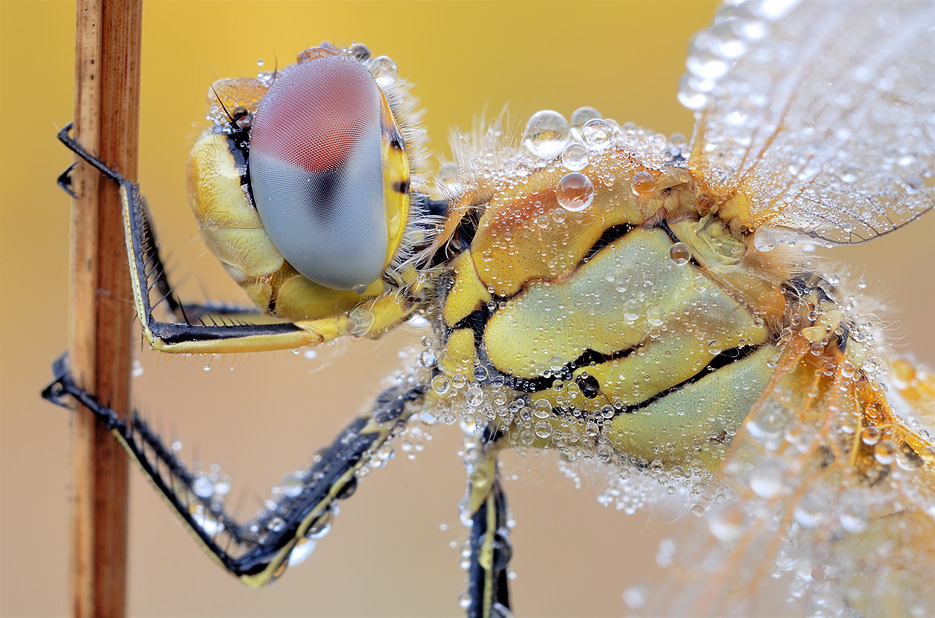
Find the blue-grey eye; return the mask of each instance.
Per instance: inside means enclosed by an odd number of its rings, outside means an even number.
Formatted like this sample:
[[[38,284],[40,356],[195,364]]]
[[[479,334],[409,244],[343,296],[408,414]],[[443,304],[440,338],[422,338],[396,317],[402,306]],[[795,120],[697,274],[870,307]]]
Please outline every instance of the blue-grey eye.
[[[298,272],[318,284],[337,289],[359,289],[376,280],[383,272],[388,246],[381,147],[381,93],[370,72],[356,60],[339,55],[317,58],[297,65],[280,75],[259,104],[252,130],[249,162],[253,195],[261,221],[274,245]]]

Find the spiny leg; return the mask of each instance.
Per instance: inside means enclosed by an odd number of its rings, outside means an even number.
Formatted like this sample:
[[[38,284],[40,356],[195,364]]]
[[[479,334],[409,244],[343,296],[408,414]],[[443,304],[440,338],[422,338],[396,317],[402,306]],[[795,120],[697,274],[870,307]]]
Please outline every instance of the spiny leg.
[[[498,469],[496,454],[499,449],[497,442],[499,434],[489,428],[485,432],[477,453],[469,453],[467,465],[469,480],[467,495],[464,505],[471,523],[470,543],[470,563],[468,569],[468,597],[467,618],[503,618],[511,616],[508,583],[508,564],[512,554],[512,546],[509,537],[507,504]]]
[[[249,521],[240,522],[227,511],[206,474],[191,471],[135,411],[126,421],[91,395],[76,385],[69,370],[66,357],[62,357],[54,365],[55,380],[42,392],[45,399],[66,407],[66,397],[74,397],[104,422],[175,511],[191,534],[218,563],[249,586],[261,586],[278,578],[288,565],[293,550],[329,528],[336,501],[349,497],[356,488],[358,471],[370,462],[378,449],[401,431],[421,400],[426,389],[422,385],[389,388],[378,396],[370,413],[355,419],[337,437],[331,445],[318,453],[311,467],[296,476],[302,485],[292,487],[275,502]]]
[[[134,240],[134,244],[145,249],[144,262],[146,270],[145,278],[148,288],[156,291],[158,295],[155,305],[164,302],[169,310],[178,321],[193,324],[202,323],[202,316],[239,316],[260,315],[255,307],[216,302],[200,303],[182,303],[175,294],[167,276],[167,271],[159,251],[158,244],[150,213],[145,201],[141,197],[141,224],[139,228],[139,238]],[[70,150],[86,161],[108,179],[120,185],[128,183],[126,179],[106,166],[102,161],[86,152],[81,144],[69,135],[73,125],[69,123],[58,133],[57,138]],[[71,174],[78,163],[73,163],[57,178],[57,184],[74,199],[78,196],[73,192]]]

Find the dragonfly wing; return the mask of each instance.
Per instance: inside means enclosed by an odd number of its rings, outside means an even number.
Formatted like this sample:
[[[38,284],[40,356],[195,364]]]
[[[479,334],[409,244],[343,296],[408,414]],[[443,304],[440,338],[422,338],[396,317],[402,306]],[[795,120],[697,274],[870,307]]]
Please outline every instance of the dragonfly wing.
[[[688,164],[707,195],[739,198],[751,229],[769,228],[804,234],[823,244],[856,243],[890,232],[920,216],[935,205],[935,4],[928,0],[875,1],[789,0],[781,2],[752,1],[722,8],[711,27],[699,33],[693,41],[679,93],[682,103],[696,111],[696,127]]]
[[[773,616],[780,615],[891,616],[931,616],[935,603],[935,462],[935,450],[925,434],[894,414],[879,385],[862,376],[842,356],[814,359],[803,342],[787,344],[769,386],[738,433],[719,474],[720,486],[703,515],[684,522],[665,584],[656,589],[641,613],[654,616]]]

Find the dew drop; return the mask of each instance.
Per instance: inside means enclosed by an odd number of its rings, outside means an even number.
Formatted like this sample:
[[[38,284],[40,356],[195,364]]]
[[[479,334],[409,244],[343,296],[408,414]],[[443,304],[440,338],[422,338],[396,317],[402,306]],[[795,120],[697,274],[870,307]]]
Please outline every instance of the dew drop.
[[[684,242],[676,242],[670,247],[669,256],[673,263],[680,266],[687,264],[690,260],[692,256],[690,248]]]
[[[877,461],[882,464],[887,465],[894,461],[898,452],[898,448],[895,442],[888,440],[884,440],[874,445],[874,456]]]
[[[375,316],[373,312],[369,310],[358,307],[351,310],[348,315],[348,332],[352,335],[359,337],[367,335],[375,320]]]
[[[549,401],[545,399],[539,399],[533,403],[533,413],[535,417],[542,419],[548,418],[552,411],[552,407]]]
[[[640,317],[641,304],[638,300],[632,299],[623,304],[623,315],[625,320],[630,323],[634,322]]]
[[[483,400],[483,393],[482,389],[477,386],[471,386],[466,392],[466,402],[468,406],[475,407],[481,404]]]
[[[208,475],[199,472],[192,483],[192,492],[198,497],[204,499],[210,498],[214,492],[214,485],[208,477]]]
[[[577,109],[570,115],[570,121],[573,136],[577,139],[581,139],[581,132],[585,123],[593,119],[599,119],[602,117],[599,111],[592,107],[585,106]]]
[[[384,88],[392,84],[395,80],[397,76],[397,68],[395,63],[387,56],[381,56],[376,58],[371,62],[370,69],[378,86]]]
[[[536,436],[540,438],[547,438],[551,435],[552,431],[552,425],[546,420],[541,420],[536,422],[534,428]]]
[[[589,206],[593,200],[594,196],[594,188],[590,179],[579,172],[571,172],[562,177],[555,186],[556,197],[559,204],[568,211],[573,212],[578,212],[583,210]]]
[[[783,483],[785,472],[785,467],[781,459],[772,457],[768,457],[760,460],[755,467],[750,476],[750,487],[758,496],[768,499],[779,495],[783,489]]]
[[[645,171],[635,173],[631,181],[631,189],[634,195],[638,197],[645,197],[653,193],[656,187],[656,180],[652,174]]]
[[[769,252],[773,250],[777,244],[776,240],[768,230],[764,229],[759,229],[754,235],[754,247],[761,252]]]
[[[524,147],[532,154],[538,157],[549,159],[556,157],[563,151],[568,140],[568,123],[562,115],[552,110],[542,110],[533,115],[527,123],[523,138]]]
[[[282,481],[282,491],[285,496],[293,498],[297,497],[302,493],[305,477],[305,473],[301,471],[296,471],[285,474]]]
[[[588,163],[588,150],[582,145],[577,143],[573,143],[566,146],[562,154],[562,161],[565,167],[571,171],[579,171],[585,168]]]
[[[316,542],[308,539],[300,539],[290,554],[288,561],[289,566],[293,566],[302,563],[311,555],[316,544]]]
[[[220,474],[213,480],[214,493],[215,495],[222,496],[227,494],[231,491],[232,485],[232,479],[230,475],[224,474]]]
[[[707,521],[710,532],[714,537],[723,542],[733,541],[741,536],[749,524],[749,515],[744,507],[736,503],[727,503],[722,505],[716,505],[707,513]]]
[[[840,514],[839,520],[843,529],[848,532],[853,533],[859,533],[864,531],[867,526],[867,513],[865,508],[859,505],[852,505]]]
[[[610,143],[613,136],[613,130],[607,122],[600,118],[594,118],[587,121],[581,129],[582,139],[587,147],[592,150],[601,150],[607,148]]]
[[[451,385],[447,377],[443,375],[437,375],[432,379],[431,384],[433,390],[436,394],[443,395],[447,393],[450,389]]]
[[[861,439],[864,444],[871,446],[878,443],[882,435],[882,431],[877,427],[871,426],[864,428],[861,435]]]
[[[629,609],[634,610],[640,609],[645,605],[647,598],[647,594],[645,588],[638,586],[633,586],[625,590],[623,594],[623,601]]]
[[[209,362],[205,362],[207,363],[204,363],[203,368],[204,371],[210,371],[211,369],[211,365]]]
[[[805,528],[813,528],[817,526],[821,523],[825,506],[824,501],[813,493],[804,496],[798,504],[793,508],[793,519],[800,525]]]
[[[646,316],[648,324],[654,327],[657,327],[662,325],[664,321],[664,312],[662,308],[658,306],[652,306],[647,311]]]

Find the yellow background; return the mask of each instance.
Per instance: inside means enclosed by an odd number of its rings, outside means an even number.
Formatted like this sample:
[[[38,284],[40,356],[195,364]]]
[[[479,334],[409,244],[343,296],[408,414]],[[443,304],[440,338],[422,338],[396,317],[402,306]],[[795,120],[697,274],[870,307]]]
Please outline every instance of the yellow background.
[[[484,110],[492,117],[509,101],[513,124],[521,126],[533,111],[550,107],[567,114],[585,103],[616,119],[690,136],[691,118],[675,101],[689,36],[710,21],[712,2],[449,3],[433,2],[151,2],[145,4],[140,177],[175,276],[189,296],[211,295],[237,301],[239,293],[200,244],[185,198],[184,169],[187,151],[203,124],[207,87],[215,78],[253,74],[260,57],[270,66],[290,64],[298,51],[322,41],[364,41],[377,54],[388,54],[416,84],[434,149],[445,152],[450,127],[468,127]],[[0,358],[0,490],[0,616],[63,616],[67,610],[68,414],[38,400],[51,362],[66,346],[69,199],[55,187],[55,177],[72,159],[53,136],[72,116],[74,3],[0,0],[0,175]],[[463,491],[458,429],[443,426],[413,463],[401,456],[363,482],[311,559],[269,589],[247,591],[205,558],[137,473],[132,474],[129,599],[132,616],[459,615],[456,598],[464,583],[456,547],[467,537],[455,510]],[[322,372],[310,371],[321,364],[285,353],[216,361],[206,374],[202,360],[165,359],[142,350],[143,376],[134,382],[136,402],[209,463],[219,461],[233,476],[247,514],[286,471],[298,468],[379,390],[380,379],[392,371],[403,342],[419,339],[410,331],[377,345],[354,345]],[[669,530],[646,514],[629,517],[598,505],[593,496],[602,485],[600,474],[584,472],[586,488],[578,491],[558,473],[551,457],[513,458],[508,460],[508,495],[516,517],[514,605],[520,616],[620,615],[622,589],[652,574],[656,544]],[[908,228],[865,246],[834,251],[872,282],[868,291],[899,309],[891,311],[874,301],[866,306],[899,324],[890,330],[893,342],[935,365],[935,337],[932,326],[935,214]]]

